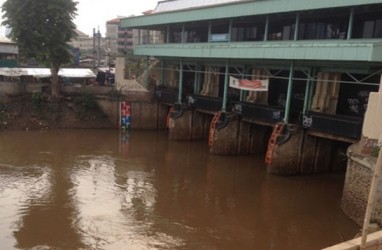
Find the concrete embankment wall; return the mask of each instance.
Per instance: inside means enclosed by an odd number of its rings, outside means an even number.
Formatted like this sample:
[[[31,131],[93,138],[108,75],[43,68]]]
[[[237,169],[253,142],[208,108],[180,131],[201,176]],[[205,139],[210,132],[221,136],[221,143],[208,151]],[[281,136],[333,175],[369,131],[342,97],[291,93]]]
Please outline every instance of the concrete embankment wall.
[[[372,178],[376,162],[376,157],[360,154],[357,150],[357,145],[352,145],[348,151],[348,163],[342,199],[342,206],[344,213],[362,227],[364,220]],[[377,186],[376,199],[371,217],[371,222],[382,225],[382,181],[380,180]]]
[[[347,154],[348,160],[347,169],[341,205],[344,213],[362,227],[364,221],[372,180],[376,166],[377,158],[373,153],[374,150],[379,150],[382,140],[382,90],[381,86],[378,93],[370,93],[368,105],[363,125],[362,138],[359,142],[349,147]],[[380,172],[379,175],[376,193],[374,199],[374,205],[371,214],[370,222],[382,227],[382,183]],[[382,249],[382,231],[368,235],[366,249],[375,250]],[[356,250],[360,249],[361,238],[359,238],[327,248],[324,250]]]
[[[326,248],[322,250],[358,250],[360,249],[361,237],[359,237],[349,241],[341,243],[337,245]],[[370,250],[377,250],[381,249],[382,245],[382,231],[379,231],[368,235],[366,247],[365,249]]]
[[[24,85],[17,82],[1,82],[0,85],[0,93],[4,95],[8,95],[12,96],[19,95],[25,92],[26,90]]]
[[[378,93],[371,93],[370,96],[363,127],[362,138],[358,143],[350,146],[347,153],[348,159],[348,163],[342,202],[342,206],[345,213],[352,219],[360,225],[363,224],[364,217],[368,200],[372,178],[376,164],[377,157],[373,156],[372,152],[378,150],[381,142],[382,132],[382,128],[381,124],[382,120],[382,89],[381,87]],[[372,213],[371,221],[380,225],[382,225],[382,181],[379,181],[376,197],[375,206]]]
[[[170,119],[169,136],[169,140],[188,140],[203,139],[199,134],[209,134],[210,153],[222,155],[247,154],[256,154],[265,156],[267,151],[269,151],[269,140],[271,132],[275,129],[270,125],[261,125],[244,120],[234,114],[227,114],[223,127],[221,127],[210,130],[210,126],[213,114],[203,114],[197,111],[184,110],[174,117]],[[267,164],[267,172],[272,174],[286,176],[292,175],[309,174],[328,172],[337,172],[345,170],[346,166],[345,154],[348,143],[344,142],[335,142],[331,140],[310,135],[305,131],[297,126],[293,125],[286,125],[283,134],[275,143],[274,148],[270,154],[270,160]],[[208,124],[199,118],[204,115],[210,118],[204,119]],[[197,132],[195,127],[199,127]]]
[[[102,111],[108,118],[114,128],[119,128],[120,119],[119,115],[119,106],[121,101],[127,101],[131,103],[131,128],[136,129],[161,129],[166,128],[166,118],[168,111],[168,106],[159,105],[154,98],[154,93],[153,89],[148,90],[140,89],[129,90],[129,89],[117,91],[113,86],[99,86],[76,84],[75,85],[65,86],[60,86],[60,93],[65,96],[86,94],[95,96],[97,104]],[[49,94],[49,84],[45,83],[30,83],[24,84],[17,82],[0,82],[0,94],[6,96],[17,96],[37,92],[44,92]]]

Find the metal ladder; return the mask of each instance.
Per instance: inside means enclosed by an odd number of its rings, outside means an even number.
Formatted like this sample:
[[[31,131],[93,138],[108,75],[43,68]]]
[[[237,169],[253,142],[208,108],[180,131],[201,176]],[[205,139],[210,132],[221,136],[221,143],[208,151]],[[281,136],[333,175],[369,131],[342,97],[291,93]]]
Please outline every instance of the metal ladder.
[[[216,126],[217,122],[220,120],[221,112],[220,111],[216,113],[215,113],[210,125],[209,138],[209,146],[212,147],[214,143],[214,139]]]
[[[272,132],[271,136],[268,143],[268,146],[265,159],[265,162],[268,166],[272,164],[272,159],[274,150],[277,143],[277,140],[284,128],[284,123],[279,123],[277,124],[276,124],[275,128]]]

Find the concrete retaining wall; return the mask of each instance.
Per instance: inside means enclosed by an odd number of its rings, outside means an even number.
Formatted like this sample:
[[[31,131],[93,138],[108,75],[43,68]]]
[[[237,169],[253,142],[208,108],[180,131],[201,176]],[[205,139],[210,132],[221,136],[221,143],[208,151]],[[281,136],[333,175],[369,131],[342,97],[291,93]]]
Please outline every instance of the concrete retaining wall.
[[[17,82],[0,82],[0,93],[7,95],[8,95],[12,96],[21,94],[25,91],[25,87],[21,84]]]
[[[357,151],[357,145],[352,145],[348,151],[348,163],[342,200],[342,208],[345,214],[353,220],[359,225],[362,226],[366,210],[369,192],[373,173],[376,163],[376,158],[366,155],[359,154]],[[382,181],[380,180],[377,186],[377,189],[375,206],[372,213],[371,222],[382,225]]]
[[[382,231],[379,231],[368,235],[366,247],[367,250],[378,250],[382,248]],[[359,237],[352,240],[333,246],[323,249],[324,250],[358,250],[360,249],[361,237]]]

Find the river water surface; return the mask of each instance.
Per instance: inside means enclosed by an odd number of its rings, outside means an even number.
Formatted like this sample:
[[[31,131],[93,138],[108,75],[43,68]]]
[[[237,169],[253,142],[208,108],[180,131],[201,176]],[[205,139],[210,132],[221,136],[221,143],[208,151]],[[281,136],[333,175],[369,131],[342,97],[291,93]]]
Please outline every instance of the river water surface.
[[[13,131],[0,133],[0,249],[198,249],[251,249],[300,250],[319,249],[352,238],[360,228],[347,218],[339,208],[344,178],[344,174],[337,174],[296,177],[280,177],[266,174],[262,157],[248,156],[232,156],[228,157],[209,155],[207,142],[178,142],[168,141],[166,132],[132,131],[124,136],[113,130],[60,130],[56,131]]]

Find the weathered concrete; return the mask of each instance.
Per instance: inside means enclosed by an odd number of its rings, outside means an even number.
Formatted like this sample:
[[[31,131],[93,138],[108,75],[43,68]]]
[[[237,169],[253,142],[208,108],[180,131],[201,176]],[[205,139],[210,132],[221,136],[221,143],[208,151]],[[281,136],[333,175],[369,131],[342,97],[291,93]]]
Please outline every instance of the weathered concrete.
[[[251,123],[250,132],[250,151],[249,153],[257,155],[265,155],[267,148],[270,135],[270,127],[262,125],[252,124]],[[245,131],[241,131],[241,135],[244,136],[242,137],[249,136],[242,132],[244,132]]]
[[[132,102],[131,111],[131,128],[134,129],[157,129],[158,127],[158,107],[156,103],[138,102]]]
[[[328,172],[332,171],[331,163],[332,157],[331,157],[333,148],[332,141],[324,138],[315,137],[308,134],[297,126],[289,125],[289,129],[290,137],[285,143],[277,144],[274,149],[271,164],[267,168],[268,173],[287,176],[289,175],[308,174]],[[281,135],[281,140],[284,135]],[[336,171],[340,170],[337,167]]]
[[[194,140],[198,140],[207,139],[208,137],[210,124],[212,119],[212,115],[205,114],[198,112],[193,112],[192,125],[192,139]]]
[[[273,153],[272,159],[272,163],[267,166],[267,172],[273,174],[287,176],[292,175],[296,175],[300,173],[299,168],[299,160],[300,150],[299,150],[304,134],[302,130],[296,127],[292,127],[294,128],[289,129],[290,137],[285,143],[275,146]]]
[[[191,140],[192,138],[192,127],[193,113],[192,111],[184,110],[182,115],[180,117],[174,118],[170,118],[169,131],[169,139],[172,140]]]
[[[167,111],[166,107],[159,105],[155,102],[154,103],[146,102],[131,102],[131,129],[164,129],[166,126],[166,117]],[[101,109],[103,113],[107,115],[109,119],[115,127],[115,128],[119,128],[119,122],[120,117],[119,110],[120,100],[111,98],[96,98],[97,104]]]
[[[95,86],[91,85],[73,84],[75,85],[65,86],[60,86],[60,92],[64,94],[82,94],[101,95],[106,95],[112,92],[114,88],[111,86]]]
[[[210,148],[210,153],[214,154],[225,155],[236,154],[237,152],[238,138],[239,120],[237,119],[231,119],[226,126],[220,129],[215,129],[214,138],[214,142],[212,146]]]
[[[23,84],[16,82],[0,82],[0,93],[7,95],[13,96],[18,95],[24,93],[25,86]]]
[[[379,91],[378,93],[370,93],[368,102],[368,106],[365,115],[364,123],[363,128],[362,135],[367,138],[372,139],[379,140],[379,143],[382,144],[382,114],[382,76]]]
[[[359,237],[349,241],[341,243],[337,245],[325,248],[322,250],[358,250],[360,249],[361,237]],[[369,250],[377,250],[381,249],[382,243],[381,245],[382,239],[382,231],[380,231],[373,233],[369,234],[367,238],[366,249]]]
[[[368,155],[363,155],[357,152],[357,145],[352,145],[348,151],[348,166],[345,181],[342,199],[342,208],[345,214],[353,220],[359,225],[363,225],[364,217],[366,210],[369,192],[373,173],[376,163],[376,158]],[[373,222],[382,225],[382,181],[380,180],[377,186],[377,189],[375,205],[371,217],[371,222]]]
[[[238,142],[237,153],[240,154],[249,154],[251,149],[251,139],[254,138],[250,136],[251,134],[251,124],[244,122],[240,122],[239,125],[238,138]]]
[[[98,106],[102,111],[108,118],[115,128],[119,128],[119,101],[115,100],[102,98],[97,98],[96,101]]]
[[[269,139],[270,133],[270,127],[264,125],[260,125],[249,122],[246,120],[240,119],[238,134],[238,143],[237,154],[248,154],[261,155],[265,155]]]
[[[310,174],[314,173],[315,165],[317,163],[315,160],[315,156],[317,145],[317,137],[310,136],[310,135],[305,133],[304,137],[303,138],[302,145],[300,145],[300,148],[302,148],[300,155],[301,159],[300,160],[300,173],[303,174]]]
[[[314,173],[320,173],[329,172],[331,167],[331,157],[332,145],[330,140],[323,138],[317,138],[315,157]]]
[[[158,113],[157,122],[158,126],[157,128],[161,130],[162,129],[167,129],[167,115],[169,111],[169,107],[165,105],[162,105],[158,103]]]

